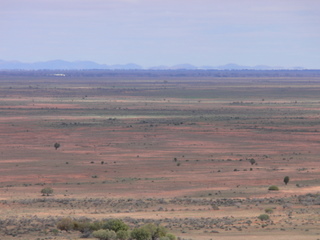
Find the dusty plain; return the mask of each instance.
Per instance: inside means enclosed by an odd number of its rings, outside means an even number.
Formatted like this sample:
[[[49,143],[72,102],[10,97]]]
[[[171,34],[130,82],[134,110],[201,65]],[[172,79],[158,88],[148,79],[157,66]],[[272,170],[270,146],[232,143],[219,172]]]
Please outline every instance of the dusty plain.
[[[132,226],[152,222],[165,226],[182,239],[218,240],[271,239],[320,239],[320,77],[308,76],[276,76],[224,77],[177,75],[125,75],[96,76],[54,75],[50,72],[36,75],[0,75],[0,212],[0,239],[80,239],[80,232],[53,232],[55,220],[63,217],[99,219],[110,218],[120,218]],[[268,208],[274,209],[269,221],[262,221],[257,218]],[[44,187],[51,187],[55,192],[50,196],[42,196],[40,192]],[[280,191],[267,191],[270,185],[277,185]],[[287,186],[283,181],[285,176],[291,177]],[[61,144],[58,149],[53,148],[56,142]],[[251,164],[249,159],[254,159],[255,163]]]

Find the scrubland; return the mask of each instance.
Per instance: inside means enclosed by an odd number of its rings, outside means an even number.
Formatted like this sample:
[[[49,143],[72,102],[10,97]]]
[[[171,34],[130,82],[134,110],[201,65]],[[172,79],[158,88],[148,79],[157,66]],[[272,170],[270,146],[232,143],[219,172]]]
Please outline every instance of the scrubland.
[[[20,75],[1,74],[0,79],[0,172],[1,176],[0,189],[0,239],[80,239],[81,235],[78,231],[64,231],[57,229],[57,222],[63,218],[96,220],[109,219],[121,219],[132,228],[149,223],[164,226],[181,239],[290,239],[320,239],[320,147],[320,76],[260,76],[238,77],[224,76],[164,75],[151,73],[147,75],[130,74],[101,76],[71,76],[59,77],[44,73],[37,75]],[[49,196],[42,196],[41,190],[48,186],[54,190]],[[261,221],[258,216],[267,212],[270,218]],[[271,184],[278,186],[279,191],[268,191]],[[289,176],[290,180],[287,185],[283,181],[285,176]],[[56,142],[60,144],[58,148],[53,147]]]

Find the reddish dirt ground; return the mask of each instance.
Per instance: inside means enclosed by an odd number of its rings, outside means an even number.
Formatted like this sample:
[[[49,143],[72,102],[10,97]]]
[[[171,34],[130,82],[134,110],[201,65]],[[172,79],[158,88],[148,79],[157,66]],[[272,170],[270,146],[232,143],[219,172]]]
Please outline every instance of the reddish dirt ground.
[[[132,91],[133,83],[119,82],[106,83],[102,80],[89,85],[85,82],[79,83],[72,88],[57,81],[37,83],[37,88],[29,88],[33,85],[32,79],[15,86],[9,82],[4,82],[0,89],[0,130],[1,182],[0,195],[2,200],[38,198],[44,185],[54,188],[54,197],[97,198],[185,198],[231,198],[236,199],[281,197],[320,192],[320,167],[319,162],[320,124],[319,120],[320,108],[317,92],[311,91],[307,83],[301,84],[283,81],[281,86],[290,92],[283,96],[274,96],[279,87],[267,83],[255,82],[255,88],[247,90],[229,84],[217,86],[207,83],[206,87],[189,83],[173,84],[169,90],[152,82],[135,83],[138,90]],[[193,237],[197,234],[197,239],[211,239],[210,234],[192,232],[184,237]],[[238,236],[226,235],[213,236],[216,239],[234,239]],[[279,185],[280,191],[268,192],[269,185]],[[251,233],[245,239],[265,239]],[[286,186],[283,182],[284,176],[290,176],[290,183]],[[190,98],[184,91],[193,90],[195,96]],[[55,142],[62,144],[56,151],[53,146]],[[317,88],[320,92],[320,86],[313,83],[312,89]],[[301,89],[301,94],[296,96],[296,88]],[[256,164],[251,165],[249,160],[255,158]],[[105,91],[96,90],[103,87]]]

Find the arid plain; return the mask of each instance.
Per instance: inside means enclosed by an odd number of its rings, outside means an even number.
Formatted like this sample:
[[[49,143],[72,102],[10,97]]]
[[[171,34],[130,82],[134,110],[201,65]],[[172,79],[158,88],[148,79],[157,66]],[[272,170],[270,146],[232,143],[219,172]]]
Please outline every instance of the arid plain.
[[[119,218],[133,226],[149,222],[163,225],[181,239],[260,239],[320,239],[320,76],[247,76],[211,76],[174,72],[153,74],[152,70],[149,74],[125,73],[98,75],[67,73],[54,72],[31,74],[1,74],[0,79],[0,163],[1,167],[0,198],[1,216],[0,239],[80,239],[80,232],[53,231],[56,219],[63,217],[98,219]],[[51,187],[54,191],[51,196],[42,196],[40,192],[44,187]],[[258,216],[265,213],[267,208],[271,219],[263,222]],[[271,185],[279,186],[279,191],[268,191]],[[287,175],[291,179],[286,186],[283,180]],[[59,143],[60,147],[55,150],[54,143]]]

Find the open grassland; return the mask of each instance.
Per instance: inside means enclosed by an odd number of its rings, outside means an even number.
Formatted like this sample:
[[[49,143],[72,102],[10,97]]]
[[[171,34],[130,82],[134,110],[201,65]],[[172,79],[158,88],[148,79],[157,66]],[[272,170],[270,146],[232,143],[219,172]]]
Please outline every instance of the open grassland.
[[[320,239],[320,147],[320,77],[247,77],[143,76],[98,77],[8,76],[0,76],[0,173],[1,239],[44,239],[48,237],[59,239],[79,239],[79,232],[51,232],[59,218],[69,216],[77,220],[84,217],[91,219],[120,218],[132,226],[138,226],[151,222],[165,226],[177,236],[186,239],[316,239]],[[257,217],[271,207],[272,211],[269,221],[261,221]],[[55,192],[50,196],[41,196],[40,190],[50,186]],[[277,185],[280,191],[267,191],[270,185]],[[291,177],[287,186],[283,181],[285,176]],[[61,147],[54,149],[54,143],[59,143]]]

